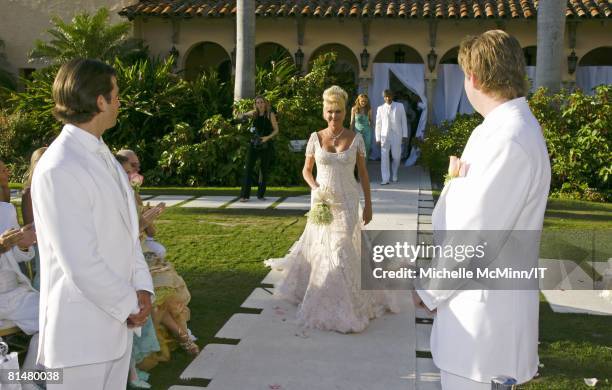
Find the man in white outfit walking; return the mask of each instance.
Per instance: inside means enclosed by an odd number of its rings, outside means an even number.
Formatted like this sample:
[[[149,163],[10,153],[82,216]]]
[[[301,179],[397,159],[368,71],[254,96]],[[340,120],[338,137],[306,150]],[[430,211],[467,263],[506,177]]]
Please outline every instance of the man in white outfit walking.
[[[389,184],[390,175],[389,166],[389,154],[391,154],[392,160],[391,170],[393,183],[398,181],[398,169],[400,164],[402,144],[407,141],[408,133],[407,121],[404,108],[401,103],[393,102],[393,92],[388,89],[383,92],[385,103],[377,108],[375,133],[377,142],[381,149],[381,172],[382,178],[381,185],[385,185]]]

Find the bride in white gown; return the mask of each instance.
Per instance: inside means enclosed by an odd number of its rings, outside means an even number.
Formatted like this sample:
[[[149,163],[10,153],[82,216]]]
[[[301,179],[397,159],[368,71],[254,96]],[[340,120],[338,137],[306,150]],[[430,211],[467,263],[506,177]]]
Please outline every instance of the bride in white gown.
[[[311,134],[306,149],[306,157],[303,173],[304,178],[311,188],[313,196],[319,191],[331,193],[333,201],[331,208],[333,219],[330,225],[318,225],[309,220],[301,237],[285,258],[267,260],[265,264],[283,271],[282,278],[275,287],[275,294],[298,305],[297,320],[301,326],[345,333],[364,331],[371,319],[380,316],[387,310],[398,311],[388,304],[384,292],[363,290],[360,286],[361,255],[361,222],[368,224],[372,218],[371,196],[365,158],[366,150],[362,136],[343,127],[347,95],[340,87],[332,86],[323,93],[323,115],[328,123],[327,128]],[[354,167],[357,166],[365,201],[365,205],[360,221],[359,186],[354,176]],[[315,162],[317,167],[316,180],[312,173]]]

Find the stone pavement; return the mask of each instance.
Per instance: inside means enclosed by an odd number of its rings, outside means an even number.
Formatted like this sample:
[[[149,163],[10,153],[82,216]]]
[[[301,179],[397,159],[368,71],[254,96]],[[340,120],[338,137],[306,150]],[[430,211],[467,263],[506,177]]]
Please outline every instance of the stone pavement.
[[[216,343],[207,345],[181,375],[181,379],[196,378],[212,379],[206,389],[215,390],[314,390],[318,389],[375,390],[439,389],[439,373],[428,356],[431,319],[425,314],[414,310],[409,294],[400,291],[403,311],[398,314],[388,314],[372,321],[367,329],[359,334],[343,334],[313,330],[300,331],[295,322],[295,306],[274,297],[272,286],[280,274],[272,270],[261,283],[243,303],[241,308],[260,309],[260,314],[236,313],[217,334],[216,338],[241,340],[235,345]],[[372,230],[393,229],[414,231],[415,241],[417,227],[430,234],[430,220],[419,221],[418,213],[421,205],[425,214],[431,214],[432,201],[428,175],[420,167],[402,168],[399,183],[383,186],[377,184],[379,164],[372,164],[371,169],[374,218],[367,228]],[[308,209],[309,201],[304,197],[297,197],[287,202],[277,202],[273,207],[280,209]],[[172,390],[205,389],[193,386],[172,386]]]

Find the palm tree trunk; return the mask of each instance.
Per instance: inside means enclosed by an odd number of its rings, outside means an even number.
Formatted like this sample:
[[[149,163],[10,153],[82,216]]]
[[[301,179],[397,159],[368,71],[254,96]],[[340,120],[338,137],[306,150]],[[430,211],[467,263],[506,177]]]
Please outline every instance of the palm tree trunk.
[[[237,33],[236,48],[236,64],[235,79],[234,100],[254,97],[255,93],[255,10],[254,5],[256,3],[252,0],[237,0],[236,33]]]
[[[536,71],[536,87],[546,87],[550,93],[555,93],[559,91],[561,87],[564,55],[564,42],[565,20],[566,0],[548,0],[546,1],[539,1],[537,15],[537,48]]]

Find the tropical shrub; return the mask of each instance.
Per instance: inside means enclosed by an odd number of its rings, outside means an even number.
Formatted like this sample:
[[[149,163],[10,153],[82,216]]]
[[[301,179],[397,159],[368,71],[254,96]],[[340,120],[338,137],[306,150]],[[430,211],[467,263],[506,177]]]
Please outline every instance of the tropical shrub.
[[[590,200],[609,201],[612,197],[611,184],[612,174],[612,105],[610,98],[611,86],[599,86],[593,96],[586,95],[579,91],[571,93],[565,91],[549,96],[543,88],[535,92],[529,99],[530,107],[541,125],[547,145],[551,163],[551,196]],[[472,130],[483,121],[479,114],[458,116],[454,121],[428,127],[425,138],[421,145],[421,163],[430,169],[434,181],[440,184],[448,165],[448,156],[455,155],[460,156]]]
[[[420,163],[425,167],[429,168],[432,182],[439,184],[443,182],[443,178],[447,171],[449,163],[449,156],[453,155],[460,156],[473,129],[483,121],[482,116],[475,114],[460,114],[452,121],[444,121],[439,126],[431,125],[426,128],[424,140],[418,142],[421,150]]]
[[[551,161],[551,191],[553,196],[594,200],[610,200],[612,196],[611,186],[612,172],[612,105],[611,98],[612,86],[606,85],[597,87],[595,94],[591,96],[578,91],[571,93],[563,92],[548,96],[545,90],[539,89],[530,99],[530,107],[543,128]]]
[[[36,40],[34,49],[29,54],[30,59],[45,61],[50,64],[64,63],[74,58],[96,58],[112,63],[116,57],[130,63],[147,58],[148,54],[148,49],[141,40],[130,38],[129,33],[132,25],[128,22],[109,24],[110,15],[108,8],[101,8],[94,14],[84,13],[78,14],[69,22],[65,22],[59,17],[52,17],[53,28],[46,30],[51,37],[51,41]]]

